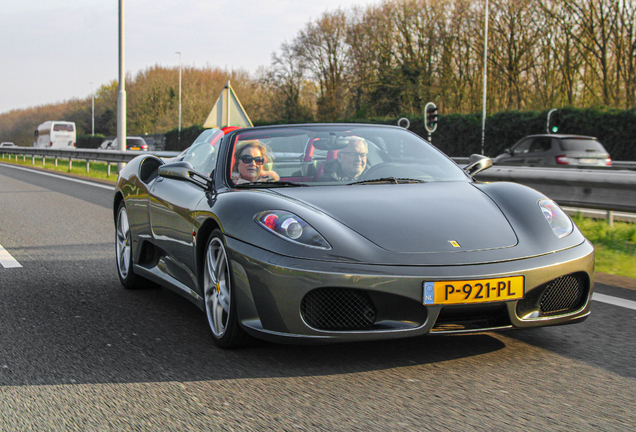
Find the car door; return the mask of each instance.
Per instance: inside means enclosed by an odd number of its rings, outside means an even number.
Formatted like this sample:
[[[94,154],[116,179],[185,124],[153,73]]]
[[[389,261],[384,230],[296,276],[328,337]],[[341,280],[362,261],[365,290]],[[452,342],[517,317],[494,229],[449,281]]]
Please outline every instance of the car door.
[[[526,157],[525,164],[534,166],[539,165],[546,165],[550,154],[552,138],[550,137],[535,137],[532,142],[530,146],[528,151],[525,156]]]
[[[162,177],[158,177],[153,183],[149,191],[149,217],[152,234],[155,245],[163,251],[164,271],[191,289],[196,289],[196,273],[193,228],[193,212],[197,205],[205,196],[204,189],[188,181]]]
[[[512,148],[510,153],[511,157],[505,161],[508,164],[521,165],[525,165],[530,147],[534,139],[535,138],[526,138],[521,141]]]

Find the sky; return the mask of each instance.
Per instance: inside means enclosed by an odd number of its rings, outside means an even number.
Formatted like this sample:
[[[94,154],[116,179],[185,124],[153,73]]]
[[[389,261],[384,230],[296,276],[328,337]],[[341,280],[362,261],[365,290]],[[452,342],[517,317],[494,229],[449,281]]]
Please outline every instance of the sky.
[[[241,69],[253,73],[261,66],[270,66],[272,53],[278,52],[282,43],[292,41],[307,23],[339,8],[347,10],[355,6],[365,7],[372,4],[379,4],[381,0],[126,0],[124,4],[125,70],[133,76],[151,66],[178,67],[180,51],[184,67],[218,67],[229,70]],[[0,16],[0,113],[88,97],[100,86],[117,79],[119,68],[119,0],[2,0],[2,12]]]

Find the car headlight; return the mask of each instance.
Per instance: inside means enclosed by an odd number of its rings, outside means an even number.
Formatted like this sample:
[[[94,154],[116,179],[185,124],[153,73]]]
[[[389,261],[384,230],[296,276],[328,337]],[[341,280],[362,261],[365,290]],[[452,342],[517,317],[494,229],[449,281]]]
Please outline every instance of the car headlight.
[[[540,208],[546,220],[550,225],[554,233],[558,238],[562,238],[570,234],[573,230],[573,223],[569,217],[554,201],[547,199],[543,199],[538,202]]]
[[[308,247],[328,250],[332,248],[327,241],[312,227],[299,217],[290,212],[278,210],[271,210],[258,213],[253,217],[257,223],[268,231],[288,241]]]

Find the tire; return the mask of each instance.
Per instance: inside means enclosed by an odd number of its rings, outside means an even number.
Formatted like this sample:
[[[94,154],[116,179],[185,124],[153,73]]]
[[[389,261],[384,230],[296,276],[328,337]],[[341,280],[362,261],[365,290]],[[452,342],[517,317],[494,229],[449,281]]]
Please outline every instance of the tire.
[[[204,269],[203,282],[205,310],[207,321],[215,344],[222,348],[235,348],[245,345],[250,338],[240,327],[237,316],[237,309],[232,272],[222,233],[217,229],[212,232],[207,244],[204,259]]]
[[[147,280],[135,274],[133,268],[132,239],[130,231],[130,226],[124,201],[122,201],[118,207],[116,223],[116,257],[118,274],[121,284],[127,289],[135,289],[147,287]]]

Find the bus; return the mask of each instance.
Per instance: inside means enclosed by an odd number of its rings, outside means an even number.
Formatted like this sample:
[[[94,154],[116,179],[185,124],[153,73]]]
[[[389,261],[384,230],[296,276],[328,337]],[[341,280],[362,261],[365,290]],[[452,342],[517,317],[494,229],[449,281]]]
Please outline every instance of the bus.
[[[35,133],[35,137],[36,141],[33,146],[40,148],[72,148],[76,147],[76,128],[74,122],[60,121],[47,121],[39,125]]]

